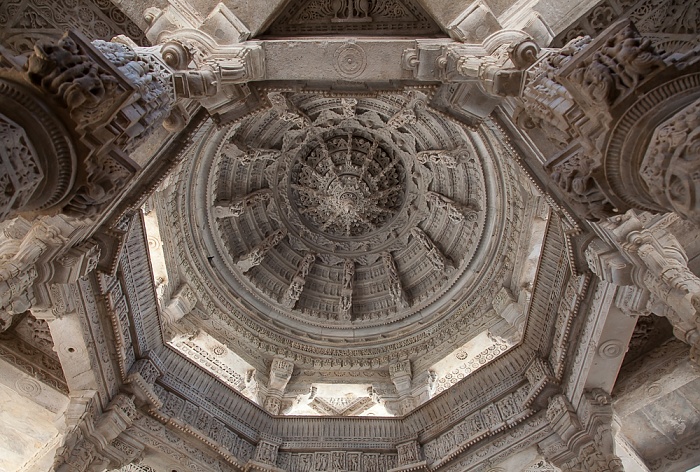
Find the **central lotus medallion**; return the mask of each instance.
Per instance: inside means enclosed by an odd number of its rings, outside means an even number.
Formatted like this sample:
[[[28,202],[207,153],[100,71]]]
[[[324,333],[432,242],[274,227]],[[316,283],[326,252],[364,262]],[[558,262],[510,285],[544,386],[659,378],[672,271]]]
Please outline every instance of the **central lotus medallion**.
[[[404,204],[406,188],[406,172],[402,161],[398,155],[393,156],[373,140],[349,132],[345,135],[336,136],[326,139],[318,139],[310,145],[310,152],[296,160],[292,166],[290,176],[290,200],[304,223],[311,229],[333,238],[357,238],[379,230],[394,218]]]

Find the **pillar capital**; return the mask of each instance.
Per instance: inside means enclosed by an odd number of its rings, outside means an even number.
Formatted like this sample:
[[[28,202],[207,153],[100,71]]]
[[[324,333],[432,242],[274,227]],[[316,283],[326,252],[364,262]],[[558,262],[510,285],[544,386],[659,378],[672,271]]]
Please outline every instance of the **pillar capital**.
[[[612,25],[594,39],[587,37],[576,38],[560,49],[546,50],[528,70],[515,119],[520,125],[546,137],[558,150],[544,165],[551,178],[571,206],[583,219],[598,220],[626,211],[631,208],[655,212],[676,211],[684,217],[700,223],[695,200],[697,153],[693,144],[696,138],[698,100],[700,96],[700,61],[692,54],[663,55],[654,49],[649,39],[642,36],[627,19]]]

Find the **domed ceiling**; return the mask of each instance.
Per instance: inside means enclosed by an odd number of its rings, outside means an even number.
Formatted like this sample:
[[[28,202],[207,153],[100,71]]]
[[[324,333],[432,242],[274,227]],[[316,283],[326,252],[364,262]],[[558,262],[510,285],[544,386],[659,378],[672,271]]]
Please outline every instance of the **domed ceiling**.
[[[216,138],[217,152],[204,152],[197,185],[207,192],[195,195],[194,207],[208,210],[204,247],[215,256],[214,269],[230,291],[287,328],[314,332],[320,328],[329,340],[355,341],[373,335],[393,336],[395,331],[409,327],[428,312],[451,311],[456,307],[445,289],[452,287],[466,295],[476,279],[473,272],[467,272],[478,250],[485,221],[494,217],[487,212],[483,166],[466,131],[453,123],[424,112],[424,100],[417,94],[358,99],[327,98],[315,95],[284,95],[272,92],[272,100],[289,100],[288,108],[300,110],[292,118],[272,110],[247,121]]]
[[[327,379],[326,371],[355,383],[370,383],[379,375],[388,377],[389,366],[404,360],[413,361],[413,373],[427,373],[432,365],[485,331],[500,319],[492,308],[497,293],[514,280],[516,288],[521,274],[513,275],[515,265],[521,270],[528,251],[526,225],[521,178],[501,131],[494,125],[471,129],[428,106],[432,88],[356,95],[266,90],[268,107],[236,123],[216,127],[207,123],[199,130],[200,139],[169,186],[166,211],[159,211],[161,233],[173,231],[167,268],[196,293],[197,312],[191,329],[201,330],[266,374],[274,357],[287,359],[294,364],[293,379],[303,372],[307,383]],[[517,248],[521,238],[526,236],[525,247]]]

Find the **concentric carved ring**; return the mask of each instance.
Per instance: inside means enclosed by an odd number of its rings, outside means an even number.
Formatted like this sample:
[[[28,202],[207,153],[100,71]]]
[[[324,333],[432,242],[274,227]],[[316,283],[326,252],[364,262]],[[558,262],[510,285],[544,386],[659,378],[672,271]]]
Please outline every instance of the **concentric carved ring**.
[[[366,53],[360,46],[353,44],[346,44],[338,48],[335,53],[335,69],[342,77],[349,78],[353,78],[357,77],[363,73],[366,67]]]
[[[42,390],[41,384],[36,380],[28,377],[24,377],[19,379],[15,382],[15,387],[18,392],[22,395],[33,398],[38,396],[41,394]]]

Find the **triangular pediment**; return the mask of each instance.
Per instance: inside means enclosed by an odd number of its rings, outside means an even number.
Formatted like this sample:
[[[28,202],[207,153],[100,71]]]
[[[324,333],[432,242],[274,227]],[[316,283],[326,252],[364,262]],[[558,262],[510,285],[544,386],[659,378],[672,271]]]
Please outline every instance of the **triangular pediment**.
[[[264,34],[271,36],[353,35],[382,36],[417,36],[444,35],[440,27],[422,7],[414,0],[290,0]]]

